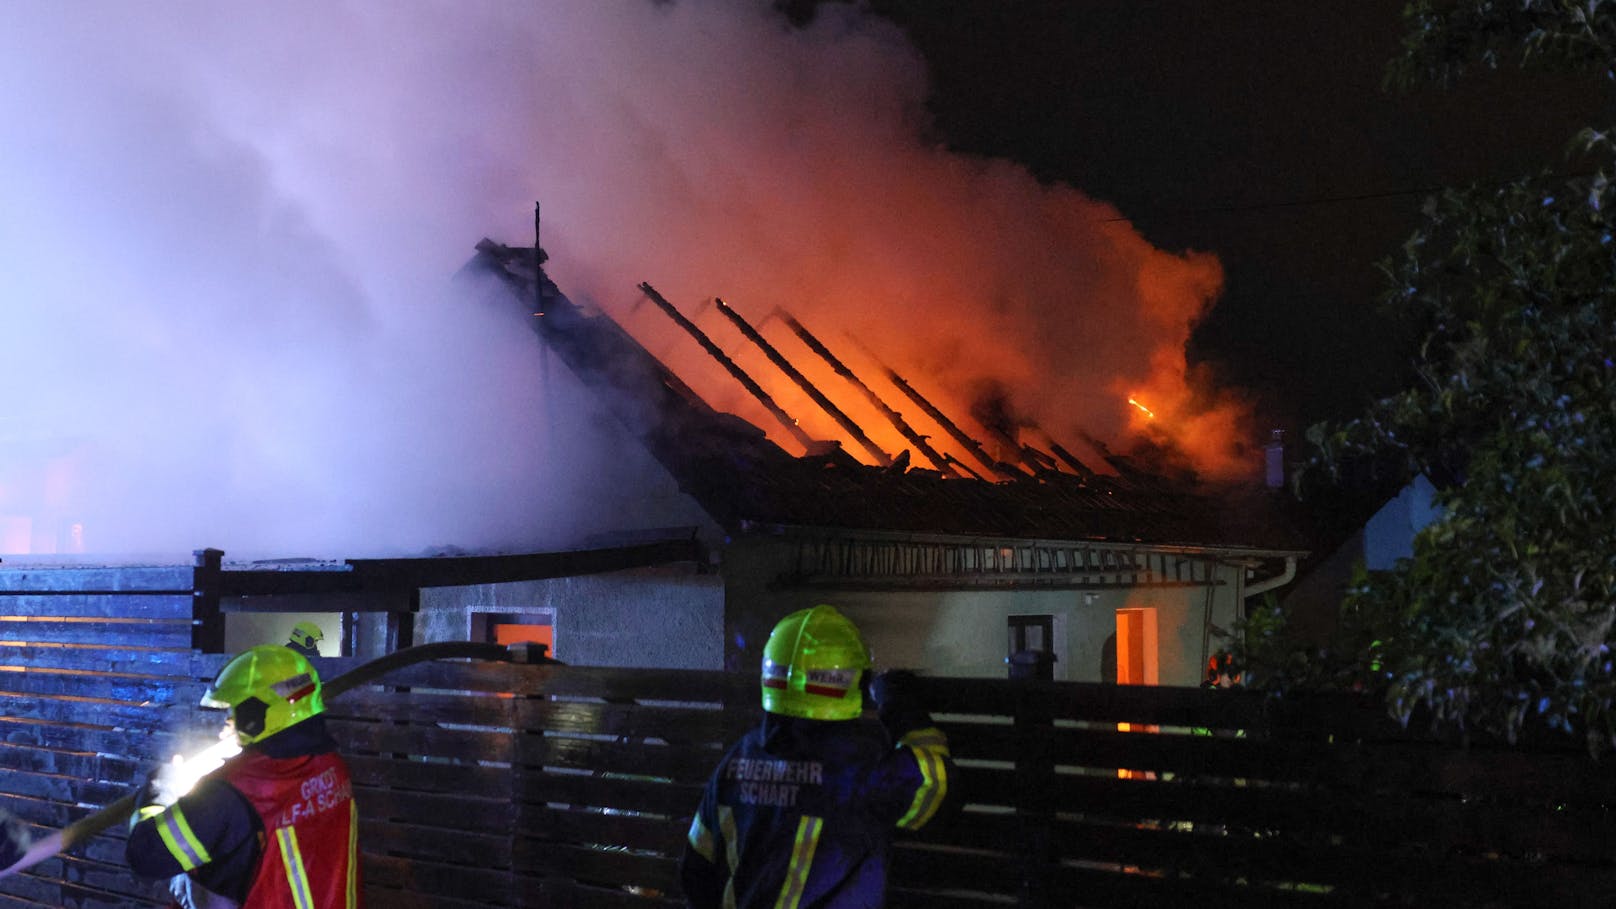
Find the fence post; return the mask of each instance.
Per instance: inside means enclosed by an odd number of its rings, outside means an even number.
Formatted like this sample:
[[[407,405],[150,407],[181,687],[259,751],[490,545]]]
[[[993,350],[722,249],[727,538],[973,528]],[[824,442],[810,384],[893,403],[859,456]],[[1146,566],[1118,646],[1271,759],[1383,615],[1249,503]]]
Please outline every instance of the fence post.
[[[387,612],[384,645],[384,652],[393,652],[414,645],[416,615],[420,608],[421,597],[419,587],[410,592],[407,611]]]
[[[1016,747],[1015,799],[1021,834],[1022,865],[1021,884],[1017,905],[1029,909],[1050,909],[1057,905],[1050,878],[1055,861],[1052,829],[1054,817],[1049,796],[1054,784],[1053,715],[1052,693],[1047,687],[1033,682],[1017,680],[1014,721]]]
[[[225,648],[225,628],[219,593],[223,551],[211,548],[193,551],[194,562],[192,586],[192,649],[205,653],[222,653]]]

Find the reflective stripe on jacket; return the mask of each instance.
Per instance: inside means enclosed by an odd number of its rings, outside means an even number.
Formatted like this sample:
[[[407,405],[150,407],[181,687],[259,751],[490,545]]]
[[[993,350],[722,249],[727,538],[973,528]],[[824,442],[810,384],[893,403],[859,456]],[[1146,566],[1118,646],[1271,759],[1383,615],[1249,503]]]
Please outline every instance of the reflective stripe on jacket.
[[[690,829],[682,873],[687,897],[697,909],[844,909],[884,905],[888,848],[895,828],[918,829],[934,817],[946,796],[951,769],[946,738],[935,726],[911,730],[894,743],[885,728],[869,720],[817,721],[770,715],[726,754],[709,782]]]
[[[265,832],[263,853],[242,909],[360,909],[362,901],[357,843],[357,812],[347,765],[336,753],[326,753],[278,759],[251,753],[227,770],[226,782],[244,795],[258,815]]]

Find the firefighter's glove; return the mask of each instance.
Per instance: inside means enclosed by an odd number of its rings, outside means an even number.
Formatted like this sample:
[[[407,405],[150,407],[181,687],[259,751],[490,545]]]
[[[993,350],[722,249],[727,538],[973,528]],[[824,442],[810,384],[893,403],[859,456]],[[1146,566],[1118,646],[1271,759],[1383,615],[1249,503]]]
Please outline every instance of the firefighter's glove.
[[[918,692],[919,678],[914,672],[907,670],[888,670],[874,675],[869,686],[871,699],[879,714],[881,721],[894,736],[900,736],[908,731],[930,725],[930,719],[920,702]]]
[[[0,809],[0,871],[18,863],[26,854],[33,842],[28,827],[23,821],[4,809]]]

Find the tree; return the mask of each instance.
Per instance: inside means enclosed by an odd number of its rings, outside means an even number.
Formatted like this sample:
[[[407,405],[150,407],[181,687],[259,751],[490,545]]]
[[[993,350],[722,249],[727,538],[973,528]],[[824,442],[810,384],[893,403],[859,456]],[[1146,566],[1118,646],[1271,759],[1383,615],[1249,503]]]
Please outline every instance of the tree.
[[[1616,0],[1412,0],[1402,13],[1405,27],[1401,54],[1389,65],[1389,81],[1406,88],[1424,82],[1447,84],[1477,65],[1490,70],[1511,64],[1588,72],[1608,79],[1616,77]]]
[[[1338,481],[1366,465],[1402,480],[1423,472],[1438,483],[1442,517],[1416,537],[1412,556],[1387,573],[1359,574],[1343,605],[1341,634],[1327,661],[1276,654],[1274,616],[1260,613],[1248,627],[1249,661],[1267,665],[1273,685],[1348,684],[1383,692],[1394,715],[1404,719],[1422,707],[1438,722],[1510,736],[1537,722],[1586,736],[1591,748],[1616,747],[1616,328],[1616,131],[1587,129],[1573,141],[1572,178],[1543,174],[1501,186],[1448,190],[1425,203],[1423,226],[1384,267],[1391,286],[1384,300],[1398,318],[1411,319],[1421,337],[1414,386],[1376,403],[1361,417],[1343,425],[1314,427],[1308,476]],[[1406,9],[1403,52],[1390,68],[1390,82],[1404,86],[1449,80],[1472,68],[1518,64],[1562,67],[1609,79],[1616,56],[1616,0],[1416,0]]]

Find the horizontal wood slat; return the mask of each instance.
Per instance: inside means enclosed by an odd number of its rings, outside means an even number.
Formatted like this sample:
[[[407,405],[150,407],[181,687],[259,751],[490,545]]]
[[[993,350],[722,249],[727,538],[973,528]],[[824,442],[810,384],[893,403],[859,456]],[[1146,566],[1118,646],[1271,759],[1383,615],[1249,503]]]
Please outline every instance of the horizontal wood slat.
[[[189,592],[177,594],[58,594],[54,595],[32,594],[21,595],[0,593],[0,616],[19,617],[130,619],[182,621],[188,624],[192,618],[193,598]]]
[[[198,702],[207,687],[205,683],[190,679],[141,677],[108,674],[96,675],[82,672],[30,671],[26,672],[0,671],[0,696],[24,696],[40,698],[66,698],[121,702],[138,706],[150,706],[155,713],[177,710],[182,704],[186,713]]]
[[[0,668],[17,668],[103,672],[160,678],[185,678],[203,681],[212,680],[229,657],[223,654],[199,654],[188,649],[125,649],[115,639],[82,646],[0,646]]]
[[[76,644],[133,646],[166,649],[190,647],[191,624],[187,622],[136,619],[131,621],[54,621],[48,620],[0,621],[0,642],[39,644]]]
[[[189,566],[52,567],[0,568],[0,592],[31,592],[57,594],[69,594],[91,592],[170,592],[191,594],[195,570]]]

